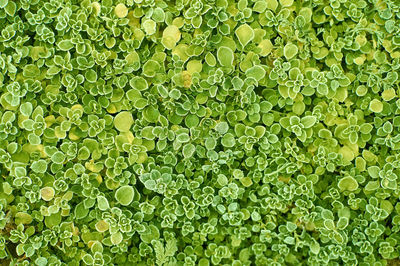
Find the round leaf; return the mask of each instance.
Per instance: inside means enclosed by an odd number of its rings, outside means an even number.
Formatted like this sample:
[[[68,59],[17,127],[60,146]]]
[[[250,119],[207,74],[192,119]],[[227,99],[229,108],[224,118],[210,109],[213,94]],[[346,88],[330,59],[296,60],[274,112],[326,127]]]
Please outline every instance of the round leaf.
[[[128,132],[130,129],[133,123],[133,117],[131,113],[126,111],[124,111],[117,114],[114,119],[114,124],[115,128],[121,132]]]
[[[242,25],[238,27],[235,31],[236,36],[243,47],[245,46],[254,39],[254,30],[247,24],[242,24]]]
[[[115,194],[115,199],[122,205],[126,206],[130,204],[133,200],[134,196],[134,189],[130,186],[126,185],[117,189],[116,193]]]
[[[347,176],[343,178],[338,182],[338,186],[341,191],[354,191],[358,189],[358,183],[354,178],[350,176]]]

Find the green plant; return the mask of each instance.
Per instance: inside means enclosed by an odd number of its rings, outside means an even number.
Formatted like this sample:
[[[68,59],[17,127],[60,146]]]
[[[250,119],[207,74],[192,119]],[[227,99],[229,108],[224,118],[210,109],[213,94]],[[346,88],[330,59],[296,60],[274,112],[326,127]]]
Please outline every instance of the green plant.
[[[400,259],[400,85],[400,5],[398,1],[364,0],[301,1],[287,0],[101,0],[0,0],[0,260],[2,265],[201,265],[395,265]]]

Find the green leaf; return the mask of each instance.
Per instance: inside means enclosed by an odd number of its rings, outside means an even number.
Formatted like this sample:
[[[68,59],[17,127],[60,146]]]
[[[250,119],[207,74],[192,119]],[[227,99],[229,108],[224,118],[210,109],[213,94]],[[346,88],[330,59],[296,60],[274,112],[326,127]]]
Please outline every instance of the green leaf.
[[[159,70],[160,68],[160,64],[156,61],[152,60],[148,60],[143,66],[143,75],[147,77],[154,77]]]
[[[248,69],[247,69],[245,73],[247,77],[253,78],[258,81],[264,78],[266,74],[266,72],[264,68],[258,65],[252,67]]]
[[[2,8],[6,7],[7,3],[8,5],[8,0],[0,0],[0,8]]]
[[[51,160],[55,163],[56,163],[60,164],[64,162],[66,157],[65,157],[64,153],[63,153],[59,151],[55,152],[51,157]]]
[[[339,230],[343,230],[348,226],[349,222],[348,218],[344,217],[340,217],[338,221],[336,226]]]
[[[304,127],[305,128],[311,128],[315,124],[317,120],[315,116],[306,116],[301,118],[301,123]]]
[[[47,169],[47,163],[46,161],[41,159],[41,160],[36,161],[31,164],[31,169],[36,173],[45,173]]]
[[[236,142],[236,141],[233,134],[229,133],[228,133],[224,135],[221,140],[221,144],[225,147],[231,148],[231,147],[235,146]]]
[[[263,137],[266,131],[266,128],[263,126],[256,126],[255,129],[255,137],[258,138],[259,138]]]
[[[250,187],[253,183],[253,182],[251,178],[247,176],[248,177],[244,177],[240,179],[241,184],[245,187]]]
[[[371,132],[373,128],[373,126],[372,125],[368,123],[365,123],[361,125],[360,128],[360,132],[363,134],[367,134]]]
[[[293,58],[297,55],[298,51],[298,46],[292,43],[289,43],[285,45],[284,50],[284,56],[285,56],[287,60],[289,60]]]
[[[223,121],[222,121],[217,124],[216,123],[215,129],[218,133],[222,135],[226,133],[228,131],[229,127],[228,123]]]
[[[379,173],[380,169],[378,166],[369,166],[367,170],[369,174],[372,178],[377,179],[379,177]]]
[[[159,110],[155,108],[152,106],[147,106],[143,111],[143,117],[149,122],[154,123],[159,120],[158,119],[160,115]]]
[[[217,53],[217,57],[220,64],[224,67],[232,68],[233,66],[234,54],[231,48],[223,46],[222,46],[218,48]]]
[[[95,83],[97,80],[97,75],[96,71],[92,70],[94,69],[89,69],[91,70],[86,71],[85,75],[85,79],[90,83]]]
[[[190,114],[185,117],[185,125],[189,128],[194,128],[198,125],[200,121],[198,116],[196,115]]]
[[[124,206],[128,206],[133,200],[135,191],[134,190],[131,186],[126,185],[117,189],[116,193],[115,194],[115,198],[120,204]]]
[[[156,22],[150,19],[145,20],[142,24],[142,26],[147,36],[148,35],[152,35],[156,32],[156,28],[157,24],[155,23]]]
[[[193,144],[189,143],[190,144],[185,144],[183,147],[182,151],[184,158],[188,158],[192,157],[195,151],[195,146]]]
[[[121,132],[128,132],[133,124],[133,117],[131,113],[126,111],[124,111],[117,114],[114,119],[114,124],[115,128]]]
[[[6,7],[5,8],[6,13],[10,16],[14,16],[17,10],[17,6],[15,2],[11,1],[8,1],[8,3]],[[1,2],[0,4],[1,6]]]
[[[28,116],[28,117],[32,114],[33,108],[32,104],[29,102],[27,102],[20,105],[20,111],[24,116]]]
[[[341,191],[354,191],[358,189],[358,182],[353,177],[349,176],[343,178],[338,182],[338,186]]]
[[[74,45],[71,40],[67,39],[68,40],[63,40],[59,42],[57,46],[58,46],[59,49],[63,51],[67,51],[73,48],[74,46]]]
[[[214,138],[210,137],[209,137],[205,139],[205,146],[207,150],[213,150],[215,148],[216,144],[216,142]]]
[[[123,18],[127,16],[128,12],[128,8],[122,3],[120,3],[116,5],[114,11],[115,15],[119,18]]]
[[[54,198],[55,194],[55,190],[51,187],[43,187],[40,191],[41,196],[43,200],[48,201],[52,200]]]
[[[131,87],[139,91],[138,93],[137,91],[135,95],[132,95],[133,92],[132,92],[130,97],[132,98],[133,97],[140,98],[141,96],[140,91],[143,91],[147,89],[148,88],[148,84],[146,80],[142,77],[134,77],[134,78],[130,80],[130,83]]]
[[[54,226],[58,226],[61,222],[62,218],[60,213],[55,213],[57,214],[53,214],[49,216],[46,216],[45,219],[45,225],[49,228],[53,228]],[[90,210],[86,209],[87,212]],[[79,204],[78,205],[79,207]]]
[[[318,254],[320,251],[320,245],[317,241],[313,240],[312,239],[310,246],[310,251],[315,254]]]
[[[147,229],[142,233],[140,235],[141,240],[145,243],[151,243],[152,240],[159,239],[160,235],[159,231],[157,227],[151,224],[150,224]]]
[[[88,214],[89,213],[89,209],[85,207],[84,202],[81,202],[77,204],[74,211],[75,217],[77,219],[81,219],[85,218]]]
[[[222,174],[219,174],[217,178],[217,183],[222,187],[228,184],[228,180],[226,176]]]
[[[33,129],[33,127],[35,123],[32,119],[27,119],[25,120],[21,123],[23,128],[25,128],[27,130],[32,131]]]
[[[32,133],[28,135],[28,139],[29,143],[33,145],[37,145],[41,143],[41,141],[40,137]]]
[[[377,99],[373,99],[370,103],[369,108],[370,111],[377,113],[379,113],[383,111],[383,103]]]
[[[258,13],[262,13],[266,10],[268,6],[267,1],[259,1],[255,2],[255,3],[253,7],[253,11],[257,12]]]
[[[238,27],[235,31],[236,36],[243,48],[245,46],[254,39],[255,33],[254,35],[254,30],[247,24],[242,24],[242,25]]]
[[[89,254],[86,254],[82,257],[82,261],[87,265],[93,265],[94,263],[93,257]]]
[[[15,224],[19,225],[20,224],[30,224],[33,220],[32,216],[30,214],[23,212],[17,212],[15,215]]]
[[[210,66],[215,66],[217,62],[216,58],[215,57],[212,53],[208,52],[205,57],[205,62]]]
[[[164,29],[161,41],[165,48],[169,49],[173,49],[176,45],[176,43],[180,40],[181,36],[181,35],[180,31],[178,27],[174,25],[169,25]]]
[[[101,211],[105,211],[110,208],[108,200],[103,196],[97,196],[97,199],[98,207]]]
[[[32,78],[36,78],[40,75],[40,71],[38,67],[36,65],[32,64],[29,64],[25,66],[23,70],[23,74],[25,77]]]

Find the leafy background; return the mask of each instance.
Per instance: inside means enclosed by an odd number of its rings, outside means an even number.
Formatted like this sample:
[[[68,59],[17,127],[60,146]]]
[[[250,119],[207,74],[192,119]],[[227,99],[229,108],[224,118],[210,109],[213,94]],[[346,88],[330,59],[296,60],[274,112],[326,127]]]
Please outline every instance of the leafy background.
[[[304,0],[186,0],[174,1],[152,0],[106,0],[97,2],[88,0],[0,0],[0,257],[4,265],[399,265],[400,245],[400,152],[400,100],[399,96],[400,40],[400,2],[393,0]]]

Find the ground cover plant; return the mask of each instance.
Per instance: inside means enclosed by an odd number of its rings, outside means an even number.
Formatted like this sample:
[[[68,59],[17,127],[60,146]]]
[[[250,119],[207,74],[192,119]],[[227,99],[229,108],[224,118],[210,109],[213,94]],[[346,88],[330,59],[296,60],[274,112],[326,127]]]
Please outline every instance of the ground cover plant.
[[[399,82],[400,60],[400,2],[395,0],[105,0],[0,0],[0,265],[168,265],[172,266],[243,265],[400,265],[400,91]]]

